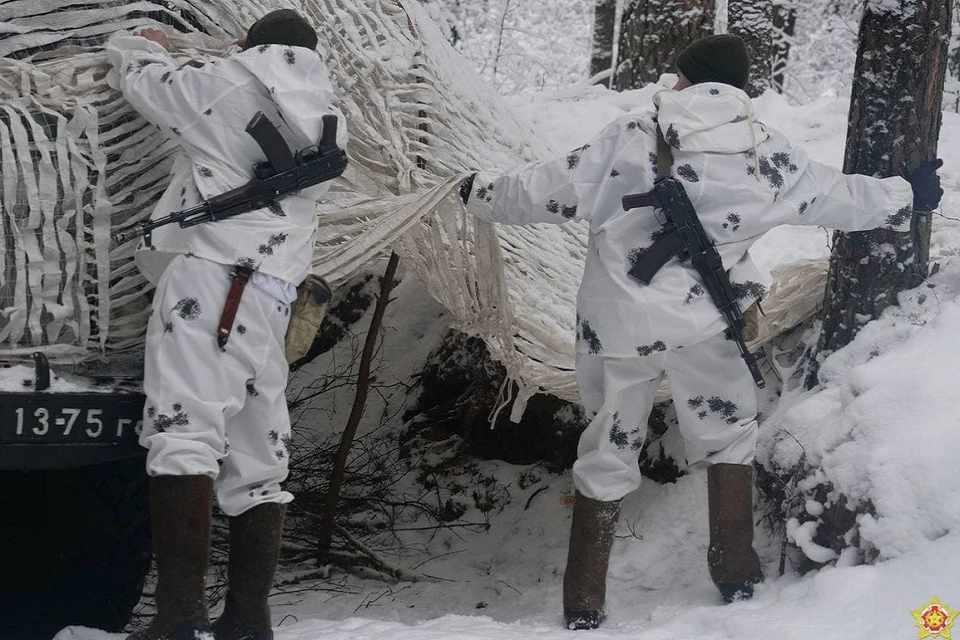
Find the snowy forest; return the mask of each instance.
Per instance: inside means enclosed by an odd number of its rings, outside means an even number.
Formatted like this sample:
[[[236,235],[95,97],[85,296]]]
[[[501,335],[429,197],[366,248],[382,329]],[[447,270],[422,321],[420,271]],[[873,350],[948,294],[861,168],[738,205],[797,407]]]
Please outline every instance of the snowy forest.
[[[749,253],[768,279],[757,335],[749,340],[766,385],[757,392],[759,435],[752,485],[754,541],[764,575],[751,598],[724,604],[708,574],[708,469],[688,456],[667,382],[658,390],[640,453],[641,487],[624,498],[612,543],[603,624],[586,637],[649,640],[948,638],[960,605],[960,496],[960,393],[960,12],[954,0],[281,0],[149,0],[149,12],[108,1],[64,6],[33,26],[21,0],[0,0],[0,49],[6,58],[0,92],[13,115],[18,92],[83,97],[103,114],[118,109],[118,96],[86,80],[105,76],[101,34],[157,24],[190,56],[224,56],[243,25],[268,8],[294,7],[316,24],[350,133],[350,171],[319,207],[320,237],[313,265],[334,286],[326,317],[308,355],[292,363],[286,395],[293,430],[287,487],[297,498],[288,507],[277,574],[269,597],[276,640],[552,639],[566,636],[562,594],[575,491],[571,472],[580,436],[591,421],[577,390],[574,349],[582,328],[574,307],[588,245],[586,224],[519,226],[475,224],[457,194],[463,179],[477,171],[505,172],[580,150],[617,117],[653,110],[655,95],[677,82],[677,56],[697,38],[732,33],[744,39],[753,58],[748,93],[756,117],[818,162],[854,175],[905,176],[938,157],[943,198],[935,210],[915,216],[906,234],[883,229],[843,233],[815,226],[781,226],[760,237]],[[126,142],[103,139],[104,157],[137,175],[124,183],[110,216],[154,204],[163,190],[173,148],[131,114],[119,125],[134,132]],[[115,640],[150,624],[156,613],[156,569],[150,569],[127,610],[104,617],[60,617],[56,599],[43,604],[49,624],[40,635],[11,635],[14,639]],[[121,332],[88,336],[110,355],[143,348],[131,300],[150,289],[125,266],[101,282],[101,295],[124,301],[109,318]],[[225,602],[229,546],[227,516],[215,511],[207,595],[214,618]],[[21,363],[0,378],[0,388],[16,390],[35,369]],[[17,145],[0,117],[0,151]],[[68,72],[49,70],[71,54],[81,61]],[[20,42],[32,31],[71,36]],[[92,7],[99,11],[88,25],[77,17]],[[132,248],[109,258],[129,265]]]

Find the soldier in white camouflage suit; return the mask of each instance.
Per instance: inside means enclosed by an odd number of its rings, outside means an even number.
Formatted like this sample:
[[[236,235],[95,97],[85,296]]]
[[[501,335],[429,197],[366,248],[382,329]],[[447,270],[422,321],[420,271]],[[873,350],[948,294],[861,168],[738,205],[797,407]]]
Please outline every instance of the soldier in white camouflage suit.
[[[268,597],[278,556],[285,506],[293,496],[280,488],[287,474],[290,425],[285,396],[288,368],[284,351],[284,339],[297,287],[310,271],[316,232],[316,203],[327,187],[319,185],[285,197],[270,207],[223,220],[182,229],[174,224],[154,230],[151,244],[139,246],[136,259],[143,274],[157,286],[147,334],[144,389],[147,397],[141,443],[148,448],[154,552],[159,579],[156,591],[157,614],[148,629],[131,636],[137,640],[193,640],[211,633],[219,640],[269,640],[273,637]],[[339,146],[346,144],[346,126],[338,112],[327,70],[316,49],[318,39],[314,28],[293,10],[268,13],[249,29],[240,53],[204,64],[178,65],[167,51],[168,41],[162,30],[146,29],[136,35],[116,34],[106,46],[124,96],[145,119],[157,125],[180,145],[170,184],[152,212],[155,218],[186,208],[248,182],[265,155],[245,128],[258,111],[275,125],[292,152],[318,144],[324,115],[338,115]],[[230,553],[225,611],[213,625],[209,623],[204,587],[210,544],[213,493],[230,521]],[[228,314],[228,297],[239,305]],[[217,340],[227,330],[227,342]]]
[[[656,389],[664,375],[668,376],[689,462],[708,465],[710,540],[708,560],[711,576],[726,600],[750,596],[764,575],[752,544],[752,465],[757,437],[757,408],[754,382],[733,341],[725,337],[726,324],[689,261],[670,260],[646,286],[627,274],[664,231],[653,208],[622,209],[621,196],[650,191],[657,176],[659,124],[672,155],[672,174],[681,181],[708,235],[715,241],[743,310],[764,296],[768,283],[750,259],[749,249],[766,231],[783,224],[825,226],[850,232],[878,228],[909,230],[915,193],[907,179],[847,175],[816,162],[758,119],[745,91],[750,61],[741,39],[722,34],[697,41],[678,57],[680,79],[674,89],[656,93],[651,107],[619,117],[584,146],[553,161],[521,167],[505,175],[476,174],[463,184],[460,193],[470,212],[486,220],[509,224],[556,223],[577,219],[589,222],[589,247],[578,302],[576,366],[582,404],[593,418],[581,437],[572,475],[577,492],[564,587],[564,611],[569,629],[597,628],[603,617],[607,564],[621,499],[640,485],[638,462]],[[928,197],[927,209],[937,205],[940,192],[934,163],[927,163],[911,181]]]

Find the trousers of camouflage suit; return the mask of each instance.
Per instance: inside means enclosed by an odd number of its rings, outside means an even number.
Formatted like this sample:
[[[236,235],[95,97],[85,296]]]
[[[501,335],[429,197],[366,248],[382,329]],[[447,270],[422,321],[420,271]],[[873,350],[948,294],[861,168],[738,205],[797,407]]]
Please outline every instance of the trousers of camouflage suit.
[[[140,443],[149,449],[146,467],[149,475],[206,475],[214,478],[219,506],[227,516],[236,516],[261,503],[289,503],[294,497],[280,488],[288,473],[290,423],[285,396],[289,368],[284,354],[284,338],[290,316],[290,306],[251,283],[246,286],[227,345],[221,350],[216,341],[217,328],[231,282],[231,267],[195,257],[179,255],[166,267],[158,283],[146,337],[144,387],[147,399]]]
[[[702,342],[676,349],[651,350],[646,354],[627,358],[578,353],[576,368],[582,404],[592,419],[579,440],[578,458],[573,467],[573,482],[580,493],[595,500],[608,501],[618,500],[639,487],[641,479],[638,462],[647,432],[647,422],[653,406],[655,394],[664,375],[668,377],[681,432],[684,439],[688,462],[751,464],[754,458],[757,439],[757,406],[755,386],[752,377],[740,356],[736,344],[719,334]]]

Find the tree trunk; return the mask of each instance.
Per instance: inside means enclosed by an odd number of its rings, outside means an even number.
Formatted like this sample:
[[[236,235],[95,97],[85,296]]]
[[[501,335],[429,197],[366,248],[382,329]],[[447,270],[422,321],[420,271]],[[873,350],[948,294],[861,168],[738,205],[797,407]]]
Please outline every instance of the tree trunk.
[[[941,119],[941,106],[951,26],[952,0],[889,0],[881,7],[879,2],[868,2],[861,24],[858,52],[848,121],[849,125],[844,163],[844,172],[881,176],[904,175],[916,169],[920,163],[936,158]],[[818,346],[819,355],[826,355],[848,344],[868,320],[877,318],[886,307],[897,303],[897,293],[917,286],[927,277],[930,234],[930,214],[914,216],[909,234],[882,230],[834,235],[822,329]],[[806,382],[811,387],[817,383],[815,367]]]
[[[782,93],[785,85],[785,69],[788,63],[791,41],[795,34],[797,15],[796,7],[791,0],[775,0],[773,7],[773,58],[772,77],[773,87],[777,92]]]
[[[715,0],[627,0],[622,18],[619,42],[619,62],[616,73],[615,85],[618,91],[639,88],[650,82],[656,82],[662,73],[675,71],[675,61],[680,52],[694,40],[712,33],[715,13]]]
[[[592,77],[611,70],[613,63],[613,46],[615,30],[616,12],[616,0],[596,0],[594,14],[593,34],[590,67],[590,76]],[[610,86],[610,78],[605,78],[602,83]]]
[[[750,78],[745,91],[752,97],[756,97],[772,86],[773,52],[773,0],[728,0],[728,32],[743,39],[750,53],[751,61]]]

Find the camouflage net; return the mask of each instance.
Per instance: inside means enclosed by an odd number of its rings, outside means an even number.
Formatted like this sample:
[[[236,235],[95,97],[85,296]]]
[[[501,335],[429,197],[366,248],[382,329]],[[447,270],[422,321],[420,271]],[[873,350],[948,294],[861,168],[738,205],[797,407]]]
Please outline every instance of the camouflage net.
[[[466,216],[456,194],[458,184],[468,168],[508,168],[553,154],[450,47],[418,3],[407,0],[315,0],[266,2],[259,0],[111,0],[75,5],[68,0],[0,0],[0,169],[4,251],[0,255],[0,355],[7,359],[42,351],[59,362],[78,361],[140,348],[149,311],[149,287],[132,262],[133,243],[111,248],[110,230],[147,217],[166,185],[175,146],[139,117],[105,81],[109,67],[101,45],[112,32],[163,23],[178,59],[223,56],[254,19],[274,8],[291,7],[305,13],[318,28],[321,48],[341,97],[351,139],[349,168],[318,207],[320,230],[314,269],[336,286],[394,249],[419,276],[434,297],[450,310],[456,329],[482,337],[520,390],[512,411],[517,419],[531,394],[544,391],[569,400],[578,399],[573,371],[575,300],[586,250],[586,228],[577,224],[498,228]],[[764,306],[785,309],[778,322],[792,327],[798,318],[774,298]],[[758,344],[776,334],[765,320]],[[503,406],[512,388],[505,384]]]

